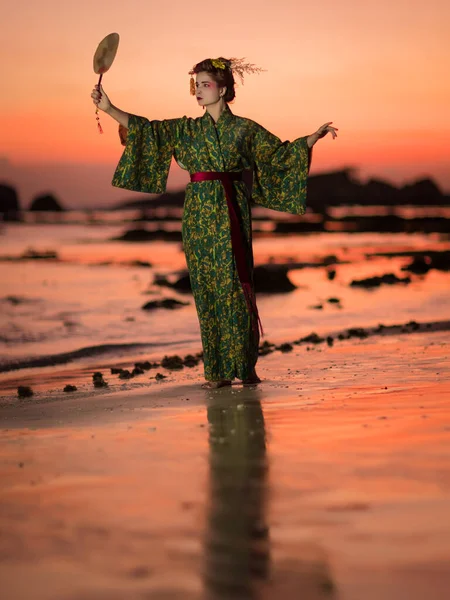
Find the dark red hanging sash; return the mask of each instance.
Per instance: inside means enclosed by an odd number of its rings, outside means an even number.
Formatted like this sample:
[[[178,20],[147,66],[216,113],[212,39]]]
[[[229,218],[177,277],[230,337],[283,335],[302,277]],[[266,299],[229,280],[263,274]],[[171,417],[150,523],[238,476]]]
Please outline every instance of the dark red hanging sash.
[[[263,336],[263,331],[257,308],[255,296],[252,287],[250,273],[248,266],[244,244],[243,234],[240,223],[234,188],[233,181],[242,181],[243,172],[198,172],[190,175],[191,182],[198,182],[212,180],[219,180],[222,182],[225,192],[230,222],[232,251],[235,259],[238,276],[243,290],[247,306],[253,322],[253,327],[257,333],[258,323]]]

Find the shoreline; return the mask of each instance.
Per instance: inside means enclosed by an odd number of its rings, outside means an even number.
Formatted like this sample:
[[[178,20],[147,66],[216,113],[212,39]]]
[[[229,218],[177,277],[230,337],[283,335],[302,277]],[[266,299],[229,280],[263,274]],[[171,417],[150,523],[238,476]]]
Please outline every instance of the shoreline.
[[[161,365],[162,359],[152,354],[148,355],[136,354],[132,357],[112,358],[110,362],[105,355],[100,362],[86,364],[87,359],[93,359],[90,353],[86,358],[82,349],[74,352],[64,353],[56,357],[43,357],[22,361],[23,366],[14,369],[14,364],[4,366],[0,373],[0,408],[17,399],[17,387],[22,386],[31,386],[34,395],[39,390],[35,397],[36,401],[42,401],[42,395],[55,395],[63,392],[63,388],[54,389],[55,380],[66,379],[66,385],[82,385],[80,390],[64,392],[66,396],[89,392],[88,385],[92,386],[92,376],[94,372],[102,372],[108,383],[104,390],[110,389],[113,393],[119,386],[123,389],[132,389],[131,380],[136,381],[136,388],[145,385],[144,380],[153,379],[157,373],[162,374],[171,381],[183,372],[187,372],[203,381],[201,369],[201,353],[188,353],[184,358],[178,355],[166,356],[167,363],[174,362],[174,368]],[[386,325],[380,324],[376,327],[361,327],[349,328],[339,332],[317,334],[313,332],[300,338],[275,344],[265,339],[260,345],[259,367],[264,357],[275,352],[285,355],[292,352],[296,348],[310,350],[320,346],[331,348],[335,345],[354,339],[363,340],[371,338],[440,332],[450,331],[450,321],[437,321],[423,322],[409,321],[402,324]],[[142,366],[145,360],[148,364],[148,368],[140,369],[140,373],[132,375],[132,364]],[[120,344],[122,350],[128,346],[134,349],[137,345]],[[128,376],[119,380],[120,372],[124,372]],[[196,362],[189,364],[189,357],[196,358]],[[79,356],[86,360],[77,360],[73,357]],[[68,367],[58,371],[61,365]],[[22,401],[29,401],[29,398],[22,398]],[[142,344],[143,348],[152,344]],[[38,380],[46,378],[46,383]]]

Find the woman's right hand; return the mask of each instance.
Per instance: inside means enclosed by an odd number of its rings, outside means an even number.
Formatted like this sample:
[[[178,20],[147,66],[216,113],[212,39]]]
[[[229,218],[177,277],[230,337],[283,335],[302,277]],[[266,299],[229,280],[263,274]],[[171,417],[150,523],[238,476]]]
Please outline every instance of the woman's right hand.
[[[91,96],[95,105],[101,110],[105,112],[111,107],[111,103],[108,97],[104,91],[101,85],[96,85],[92,91]]]

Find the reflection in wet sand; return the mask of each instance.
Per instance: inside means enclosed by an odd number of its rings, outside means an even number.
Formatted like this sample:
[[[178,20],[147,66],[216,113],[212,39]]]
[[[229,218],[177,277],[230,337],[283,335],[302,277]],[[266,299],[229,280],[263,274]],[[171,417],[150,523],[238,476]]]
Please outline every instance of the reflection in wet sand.
[[[319,600],[325,598],[336,598],[328,567],[322,557],[318,558],[307,547],[297,548],[301,555],[289,556],[280,556],[279,564],[275,564],[268,523],[269,474],[265,422],[260,400],[261,393],[257,390],[247,390],[246,401],[230,399],[230,395],[211,394],[207,412],[210,429],[209,436],[209,453],[210,477],[205,546],[204,582],[208,600],[283,598],[289,600],[300,597],[304,600]]]
[[[268,468],[266,454],[266,440],[264,418],[256,390],[249,393],[254,397],[243,403],[230,401],[229,395],[226,403],[218,398],[210,401],[207,411],[210,426],[209,439],[210,484],[209,491],[208,521],[205,545],[205,584],[211,598],[254,598],[258,582],[267,580],[269,573],[270,551],[269,533],[266,522],[266,507]]]

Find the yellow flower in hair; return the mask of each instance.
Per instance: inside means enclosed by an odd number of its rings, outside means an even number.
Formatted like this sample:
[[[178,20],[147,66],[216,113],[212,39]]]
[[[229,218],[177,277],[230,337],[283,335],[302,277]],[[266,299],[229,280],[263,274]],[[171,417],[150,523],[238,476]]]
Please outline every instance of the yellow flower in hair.
[[[222,61],[218,59],[212,59],[211,62],[214,67],[218,69],[225,69],[226,67],[225,63]]]

